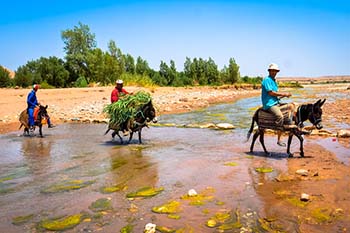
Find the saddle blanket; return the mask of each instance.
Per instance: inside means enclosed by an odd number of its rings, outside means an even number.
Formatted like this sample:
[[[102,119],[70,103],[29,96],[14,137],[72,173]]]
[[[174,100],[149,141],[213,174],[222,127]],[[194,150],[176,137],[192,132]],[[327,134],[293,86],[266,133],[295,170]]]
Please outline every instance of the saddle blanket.
[[[272,129],[277,130],[283,130],[283,127],[279,126],[276,126],[276,117],[271,113],[267,111],[262,109],[262,107],[260,107],[258,113],[258,124],[260,128]],[[295,110],[296,110],[296,106],[293,102],[288,104],[283,104],[279,106],[281,111],[283,115],[283,124],[289,124],[292,122]]]

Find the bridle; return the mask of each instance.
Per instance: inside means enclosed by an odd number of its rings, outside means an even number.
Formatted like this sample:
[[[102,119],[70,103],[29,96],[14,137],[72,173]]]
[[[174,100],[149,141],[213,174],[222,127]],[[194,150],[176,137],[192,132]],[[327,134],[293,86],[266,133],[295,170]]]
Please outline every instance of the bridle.
[[[312,112],[308,114],[308,118],[306,119],[311,119],[312,116],[312,121],[310,120],[311,123],[315,126],[319,124],[322,120],[321,117],[317,118],[315,117],[314,110],[314,104],[312,104]],[[301,115],[301,113],[302,109],[307,105],[302,105],[298,107],[297,111],[296,122],[298,127],[302,128],[304,125],[303,126],[303,121]]]

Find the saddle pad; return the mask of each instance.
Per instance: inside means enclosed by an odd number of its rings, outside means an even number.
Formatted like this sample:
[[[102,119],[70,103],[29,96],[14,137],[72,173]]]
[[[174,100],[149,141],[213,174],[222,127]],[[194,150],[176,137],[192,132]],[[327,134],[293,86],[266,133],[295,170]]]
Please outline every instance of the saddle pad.
[[[34,117],[35,122],[37,119],[40,108],[41,107],[36,106],[34,109],[33,115]]]
[[[283,127],[279,126],[276,126],[275,121],[276,121],[276,117],[271,113],[260,108],[258,114],[258,124],[260,128],[265,128],[279,130],[283,130]],[[291,117],[292,117],[294,112],[295,106],[294,104],[285,104],[280,106],[280,109],[283,115],[283,124],[290,124]]]

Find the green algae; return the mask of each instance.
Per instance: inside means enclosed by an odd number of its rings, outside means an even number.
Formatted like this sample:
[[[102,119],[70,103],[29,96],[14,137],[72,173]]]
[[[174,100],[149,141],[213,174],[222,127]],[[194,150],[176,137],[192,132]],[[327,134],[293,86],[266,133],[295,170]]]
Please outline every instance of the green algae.
[[[235,162],[227,162],[223,165],[228,166],[236,166],[239,164]]]
[[[84,218],[83,214],[75,214],[77,215],[73,215],[57,219],[49,219],[43,220],[40,222],[39,223],[39,228],[41,228],[52,231],[61,231],[74,228],[76,226],[81,223],[81,222]]]
[[[5,183],[1,183],[0,181],[0,194],[7,194],[15,191],[13,187],[12,189],[11,186],[13,184]]]
[[[274,171],[274,169],[269,167],[258,167],[260,168],[255,168],[255,171],[261,173],[269,173]]]
[[[218,200],[215,204],[219,206],[221,206],[225,204],[225,202],[219,201]]]
[[[89,209],[95,212],[110,210],[112,209],[112,203],[110,199],[105,198],[101,198],[92,203],[89,207]]]
[[[96,181],[85,181],[85,182],[81,180],[71,180],[65,182],[57,183],[48,187],[44,188],[41,192],[46,194],[53,193],[69,191],[83,188],[88,186],[94,183]]]
[[[157,195],[163,191],[164,189],[163,187],[157,188],[148,187],[144,187],[134,192],[129,193],[125,196],[128,198],[143,197],[152,197]]]
[[[225,223],[219,226],[218,229],[221,231],[225,231],[234,229],[238,229],[242,227],[242,224],[239,222],[235,222],[233,223]]]
[[[214,196],[210,195],[213,191],[214,192],[216,191],[214,189],[209,187],[210,188],[208,188],[200,193],[194,196],[190,196],[187,194],[182,196],[181,199],[188,200],[189,200],[189,205],[197,206],[201,206],[206,204],[207,201],[212,201],[210,200],[214,199]]]
[[[180,211],[180,202],[176,201],[169,201],[169,202],[160,206],[156,206],[152,208],[152,211],[156,213],[163,214],[172,214],[176,213]]]
[[[2,176],[0,176],[0,183],[11,180],[24,177],[27,175],[29,170],[28,167],[17,167],[10,172]]]
[[[331,211],[329,209],[325,208],[316,208],[318,209],[314,209],[311,213],[311,216],[319,223],[323,223],[330,222],[332,220]]]
[[[242,225],[240,221],[240,218],[238,209],[237,209],[234,214],[232,214],[228,212],[219,212],[215,213],[211,218],[210,217],[206,223],[206,226],[212,228],[217,228],[219,232],[231,231],[235,229],[238,229],[242,227]]]
[[[120,233],[132,233],[133,231],[133,225],[129,224],[127,225],[122,228],[121,227]]]
[[[297,207],[301,207],[302,208],[308,205],[308,202],[301,201],[299,198],[294,197],[290,197],[286,199],[288,202]]]
[[[167,216],[168,218],[177,220],[181,218],[181,216],[176,214],[168,214]]]
[[[163,226],[156,226],[156,230],[162,233],[175,233],[176,231],[177,230],[173,229]]]
[[[29,214],[31,215],[20,216],[14,217],[12,220],[12,224],[16,225],[20,225],[27,222],[33,218],[34,216],[34,214]]]
[[[100,192],[104,194],[107,194],[120,191],[125,190],[128,188],[125,182],[121,183],[120,183],[114,186],[105,186],[100,188]]]

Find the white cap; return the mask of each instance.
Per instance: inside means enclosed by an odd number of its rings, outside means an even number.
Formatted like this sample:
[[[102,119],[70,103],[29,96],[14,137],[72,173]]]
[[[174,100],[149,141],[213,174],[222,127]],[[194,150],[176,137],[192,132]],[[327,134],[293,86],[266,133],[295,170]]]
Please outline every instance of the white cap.
[[[120,79],[116,81],[116,84],[123,84],[123,80],[120,80]]]
[[[268,66],[268,70],[273,70],[280,71],[280,70],[277,64],[273,63],[272,63]]]

